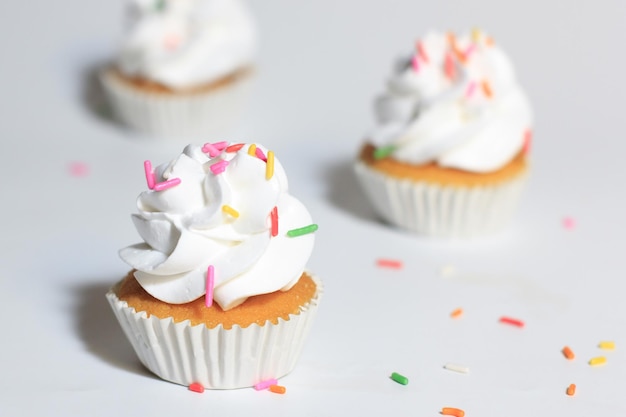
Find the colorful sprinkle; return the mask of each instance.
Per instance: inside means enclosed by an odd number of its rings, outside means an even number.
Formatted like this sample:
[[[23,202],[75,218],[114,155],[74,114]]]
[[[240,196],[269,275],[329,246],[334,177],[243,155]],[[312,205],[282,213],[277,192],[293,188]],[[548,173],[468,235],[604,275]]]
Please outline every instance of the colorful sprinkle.
[[[457,417],[464,417],[465,415],[465,411],[457,408],[449,407],[445,407],[441,409],[441,414],[443,415]]]
[[[225,151],[230,153],[239,151],[245,144],[244,143],[240,143],[238,144],[234,144],[227,147],[226,147]]]
[[[69,164],[69,172],[71,176],[76,177],[84,177],[88,175],[89,173],[89,168],[87,164],[80,162],[72,162],[70,163]]]
[[[567,389],[566,392],[566,393],[568,396],[572,396],[575,395],[576,391],[576,385],[574,384],[570,384]]]
[[[153,188],[154,191],[163,191],[176,186],[180,184],[181,182],[180,178],[174,178],[160,183],[156,183]]]
[[[211,165],[210,168],[213,174],[217,175],[225,171],[226,167],[227,165],[228,167],[229,162],[225,160],[221,160]]]
[[[256,150],[257,148],[256,144],[250,144],[248,150],[248,154],[251,156],[256,156]]]
[[[421,41],[418,41],[417,44],[417,50],[419,55],[425,63],[428,63],[429,62],[429,58]]]
[[[284,386],[276,385],[270,385],[268,388],[270,392],[279,394],[283,394],[286,392],[286,388]]]
[[[522,328],[526,324],[522,321],[521,320],[503,316],[499,320],[500,323],[506,324]]]
[[[455,78],[455,66],[452,57],[449,53],[447,53],[445,58],[444,65],[444,71],[447,77],[451,80]]]
[[[210,157],[214,157],[218,155],[221,151],[225,149],[227,145],[227,142],[223,141],[221,142],[217,142],[212,144],[210,143],[205,143],[201,150],[205,153],[208,153]]]
[[[287,232],[287,236],[292,237],[296,237],[315,232],[315,231],[319,229],[317,224],[312,224],[307,226],[295,229],[290,230]]]
[[[202,384],[195,382],[188,386],[188,389],[191,391],[199,393],[203,393],[205,389]]]
[[[463,310],[462,308],[458,308],[454,310],[450,313],[450,316],[453,318],[458,318],[462,316],[464,311]]]
[[[416,55],[412,57],[411,62],[412,68],[414,72],[419,72],[420,67],[419,65],[418,56]]]
[[[573,218],[569,217],[565,217],[563,220],[563,227],[568,230],[571,230],[575,228],[575,221]]]
[[[240,214],[239,213],[239,212],[228,205],[223,205],[222,207],[222,211],[235,218],[238,218]]]
[[[444,368],[448,370],[460,373],[467,374],[469,373],[469,368],[465,366],[457,364],[449,363],[448,363],[444,365]]]
[[[605,364],[607,360],[606,357],[602,356],[597,356],[599,357],[595,357],[589,360],[589,365],[594,366],[604,365]]]
[[[471,34],[472,41],[476,43],[479,42],[481,35],[481,30],[477,28],[473,28]]]
[[[205,302],[205,307],[211,307],[213,303],[214,280],[214,265],[209,265],[207,269],[206,285]]]
[[[265,162],[267,162],[267,158],[261,149],[257,147],[255,151],[255,153],[256,157],[260,159]]]
[[[614,350],[615,348],[615,343],[612,341],[601,341],[598,346],[600,349],[609,350]]]
[[[277,385],[278,383],[277,379],[272,378],[260,382],[254,385],[254,389],[258,391],[268,389],[269,387],[273,385]]]
[[[468,84],[468,86],[466,90],[465,95],[467,98],[471,98],[476,88],[476,82],[472,81]]]
[[[274,172],[274,152],[272,151],[268,151],[267,155],[266,168],[266,180],[270,180],[273,176]]]
[[[271,236],[274,237],[278,235],[278,213],[276,205],[272,210],[270,214],[271,222]]]
[[[575,357],[575,355],[573,351],[567,346],[565,346],[562,350],[562,352],[565,358],[569,360],[573,360]]]
[[[395,150],[395,146],[393,145],[387,145],[375,149],[373,155],[374,159],[377,160],[382,159],[387,157]]]
[[[476,45],[474,44],[470,44],[466,49],[464,53],[465,59],[469,59],[469,58],[476,49]]]
[[[408,378],[398,373],[394,372],[393,372],[390,377],[392,380],[402,385],[407,385],[409,381],[408,382]]]
[[[487,98],[491,98],[493,96],[493,92],[491,87],[488,81],[484,80],[483,80],[481,84],[481,87],[484,94]]]
[[[154,189],[155,183],[156,182],[154,173],[152,169],[152,165],[150,161],[146,160],[145,162],[144,160],[144,170],[148,188],[150,189]]]
[[[528,128],[524,133],[524,140],[523,147],[522,149],[524,154],[528,154],[530,152],[532,140],[532,131]]]
[[[399,260],[385,259],[378,259],[376,263],[377,266],[379,267],[395,269],[401,269],[403,266],[403,262]]]
[[[495,45],[495,43],[492,37],[486,37],[485,39],[485,43],[486,45],[491,47]]]

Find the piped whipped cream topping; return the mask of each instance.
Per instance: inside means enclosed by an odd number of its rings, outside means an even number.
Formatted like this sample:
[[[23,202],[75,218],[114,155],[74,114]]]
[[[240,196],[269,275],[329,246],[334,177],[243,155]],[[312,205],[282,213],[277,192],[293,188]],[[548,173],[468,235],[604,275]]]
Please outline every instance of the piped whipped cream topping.
[[[282,166],[272,153],[258,145],[250,144],[230,146],[222,142],[202,147],[188,145],[179,157],[168,163],[160,165],[152,172],[150,164],[146,160],[146,174],[149,190],[142,192],[137,201],[139,213],[131,215],[135,226],[144,242],[127,247],[120,251],[121,258],[136,270],[134,276],[142,287],[155,298],[174,304],[187,303],[212,292],[214,300],[225,310],[235,307],[251,296],[289,289],[297,283],[311,254],[314,242],[314,233],[299,234],[292,231],[311,225],[311,216],[302,203],[288,193],[287,177]],[[212,265],[212,273],[207,272]]]
[[[130,25],[128,32],[123,40],[117,59],[117,65],[120,71],[128,76],[139,77],[164,85],[173,89],[186,89],[219,79],[251,64],[256,52],[257,35],[253,19],[241,0],[131,0],[129,13]]]
[[[469,35],[457,37],[452,34],[430,33],[417,43],[413,54],[399,62],[388,83],[387,91],[376,100],[375,108],[378,124],[370,136],[375,145],[384,146],[394,159],[418,165],[433,162],[441,166],[479,173],[492,172],[506,165],[523,149],[530,136],[532,113],[529,101],[516,79],[511,61],[499,47],[481,31],[476,30]]]

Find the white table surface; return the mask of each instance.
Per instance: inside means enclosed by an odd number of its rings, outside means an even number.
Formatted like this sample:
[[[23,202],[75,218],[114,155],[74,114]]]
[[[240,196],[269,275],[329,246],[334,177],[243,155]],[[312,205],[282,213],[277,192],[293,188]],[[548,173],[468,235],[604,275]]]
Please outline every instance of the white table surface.
[[[326,295],[297,369],[281,381],[288,393],[282,396],[250,389],[196,393],[153,377],[138,362],[104,298],[105,290],[128,270],[116,250],[139,240],[130,220],[138,193],[144,189],[142,161],[166,162],[182,149],[184,142],[158,140],[127,131],[101,117],[87,98],[93,69],[110,58],[122,29],[123,2],[64,0],[44,2],[0,2],[0,136],[1,174],[0,313],[4,319],[0,347],[0,416],[288,416],[391,415],[437,416],[444,405],[466,409],[466,417],[625,415],[626,332],[624,253],[626,230],[624,110],[626,56],[623,45],[626,3],[621,1],[574,2],[570,1],[460,1],[256,0],[250,3],[259,21],[262,43],[255,91],[242,122],[227,139],[260,142],[275,150],[289,174],[291,192],[306,203],[320,227],[310,268],[324,280]],[[520,80],[534,103],[536,122],[531,179],[513,226],[496,236],[466,241],[442,241],[410,235],[378,222],[358,188],[350,167],[363,136],[372,125],[371,99],[382,89],[393,59],[410,48],[414,40],[429,29],[467,30],[475,25],[487,29],[514,59]],[[383,270],[374,265],[379,257],[403,260],[402,270]],[[497,323],[502,314],[524,319],[523,330]],[[449,361],[469,366],[470,375],[455,374],[441,368]],[[86,165],[88,174],[77,178],[69,174],[75,161]],[[617,350],[604,353],[596,346],[600,340],[615,340]],[[603,353],[608,357],[605,367],[590,367],[586,361]],[[388,378],[396,370],[411,381],[403,387]],[[578,357],[567,362],[559,350],[568,344]],[[448,314],[458,306],[466,310],[462,319],[452,320]],[[578,385],[576,397],[564,395],[570,382]],[[561,222],[568,216],[576,221],[570,231]],[[439,271],[449,265],[457,272],[445,277]]]

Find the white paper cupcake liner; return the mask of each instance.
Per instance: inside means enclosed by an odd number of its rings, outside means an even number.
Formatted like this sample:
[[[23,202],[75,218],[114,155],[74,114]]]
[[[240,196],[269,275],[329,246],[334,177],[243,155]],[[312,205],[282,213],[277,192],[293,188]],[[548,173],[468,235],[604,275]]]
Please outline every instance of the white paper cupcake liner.
[[[150,371],[165,380],[187,386],[193,383],[200,383],[207,389],[229,389],[249,387],[271,378],[280,378],[293,370],[301,353],[305,340],[315,316],[323,290],[321,282],[313,276],[318,291],[309,303],[302,307],[299,314],[290,315],[289,320],[279,319],[277,325],[267,321],[263,326],[253,324],[245,328],[234,326],[228,330],[220,326],[209,330],[204,324],[192,326],[189,321],[174,323],[171,318],[161,319],[154,316],[148,317],[145,312],[137,312],[122,301],[110,290],[106,295],[119,322],[140,360]]]
[[[251,89],[253,75],[248,74],[227,84],[205,92],[184,94],[163,94],[143,91],[124,82],[110,69],[105,69],[100,72],[100,79],[107,99],[115,117],[122,123],[137,131],[153,135],[184,140],[216,136],[226,133],[236,122],[241,115],[243,107]]]
[[[446,237],[469,237],[494,233],[504,228],[510,221],[513,216],[528,175],[524,174],[517,178],[494,186],[474,187],[447,187],[425,182],[417,182],[406,179],[400,179],[388,176],[370,167],[362,161],[358,161],[355,166],[355,171],[361,185],[379,216],[389,223],[423,235]]]

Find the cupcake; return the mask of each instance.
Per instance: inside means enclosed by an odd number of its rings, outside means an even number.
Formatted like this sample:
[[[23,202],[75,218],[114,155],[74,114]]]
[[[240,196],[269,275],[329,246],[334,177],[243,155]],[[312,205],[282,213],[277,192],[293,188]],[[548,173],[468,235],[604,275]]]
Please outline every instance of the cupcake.
[[[107,293],[108,301],[140,360],[149,370],[165,380],[184,385],[199,384],[205,388],[224,389],[248,387],[270,379],[277,379],[290,372],[295,366],[317,309],[322,292],[321,281],[305,269],[314,244],[314,232],[317,228],[303,204],[288,193],[286,174],[274,153],[254,144],[228,144],[221,142],[200,147],[189,145],[176,159],[153,170],[149,161],[144,162],[148,189],[140,194],[137,202],[138,213],[132,215],[133,224],[144,242],[121,249],[120,256],[133,269]]]
[[[238,117],[251,83],[256,45],[256,33],[253,20],[241,0],[131,0],[128,31],[122,42],[115,62],[103,70],[100,75],[104,90],[116,118],[130,127],[145,133],[168,137],[186,138],[191,136],[220,134],[226,131]]]
[[[417,43],[413,52],[397,64],[388,82],[387,89],[375,102],[377,124],[361,147],[355,167],[359,181],[378,214],[389,223],[422,235],[437,236],[472,236],[494,233],[507,225],[513,215],[528,174],[528,152],[531,137],[532,113],[528,98],[518,83],[511,62],[499,46],[482,31],[474,30],[470,35],[457,37],[453,34],[430,33]]]

